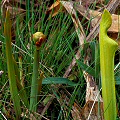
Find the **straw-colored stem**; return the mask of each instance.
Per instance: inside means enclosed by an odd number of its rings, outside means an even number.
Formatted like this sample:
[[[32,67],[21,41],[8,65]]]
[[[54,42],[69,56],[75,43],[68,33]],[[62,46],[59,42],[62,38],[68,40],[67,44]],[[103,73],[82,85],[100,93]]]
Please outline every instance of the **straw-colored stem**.
[[[102,87],[102,93],[104,104],[104,116],[105,120],[116,120],[116,114],[117,116],[116,107],[116,101],[115,88],[114,71],[114,59],[115,51],[117,50],[118,46],[117,42],[116,42],[107,36],[107,31],[108,29],[111,25],[112,21],[110,13],[106,10],[104,10],[100,24],[100,63],[101,71]]]
[[[20,55],[19,59],[19,63],[20,75],[20,81],[22,86],[24,86],[24,81],[22,77],[23,77],[23,73],[22,66],[22,57]]]

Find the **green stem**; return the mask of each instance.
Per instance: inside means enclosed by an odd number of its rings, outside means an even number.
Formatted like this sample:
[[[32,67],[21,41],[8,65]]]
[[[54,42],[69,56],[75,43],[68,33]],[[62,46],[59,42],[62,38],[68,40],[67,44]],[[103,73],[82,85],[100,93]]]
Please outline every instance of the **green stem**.
[[[39,60],[39,49],[36,48],[35,50],[34,57],[33,70],[32,82],[31,86],[31,90],[30,103],[30,110],[32,111],[36,111],[37,107],[37,102],[38,88],[38,74]]]
[[[6,16],[6,20],[4,26],[4,32],[6,43],[6,54],[7,62],[8,74],[10,87],[10,91],[13,101],[15,111],[16,115],[16,119],[19,119],[21,114],[20,99],[18,93],[18,91],[16,83],[16,78],[15,74],[14,63],[12,55],[12,51],[11,40],[11,25],[10,14],[8,10],[7,9]]]
[[[107,36],[107,31],[110,26],[111,26],[112,22],[111,16],[109,12],[106,10],[104,10],[104,12],[102,16],[102,19],[100,25],[100,63],[101,71],[102,87],[102,93],[104,104],[104,114],[105,120],[116,120],[116,114],[117,116],[116,107],[116,101],[115,88],[114,71],[114,59],[115,51],[117,50],[118,46],[117,42],[116,42]]]
[[[33,34],[33,40],[36,46],[35,52],[34,53],[34,57],[33,70],[32,81],[31,88],[30,103],[30,110],[36,112],[37,108],[37,100],[38,96],[37,98],[38,94],[38,82],[39,84],[38,79],[38,74],[39,60],[39,54],[40,48],[43,42],[45,41],[46,37],[42,32],[35,32],[37,33]]]

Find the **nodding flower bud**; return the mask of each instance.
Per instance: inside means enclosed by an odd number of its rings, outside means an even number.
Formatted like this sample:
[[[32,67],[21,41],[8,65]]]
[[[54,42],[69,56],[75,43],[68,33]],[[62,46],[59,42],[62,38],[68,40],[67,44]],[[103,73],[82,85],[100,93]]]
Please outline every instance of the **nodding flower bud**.
[[[37,32],[33,34],[33,40],[37,48],[39,48],[46,39],[46,36],[41,32]]]

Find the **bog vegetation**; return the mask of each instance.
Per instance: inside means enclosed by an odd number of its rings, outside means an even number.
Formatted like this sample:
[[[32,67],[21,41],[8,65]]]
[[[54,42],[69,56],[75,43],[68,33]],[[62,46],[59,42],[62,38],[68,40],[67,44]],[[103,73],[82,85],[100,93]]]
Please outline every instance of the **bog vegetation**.
[[[120,107],[120,68],[119,52],[120,34],[120,1],[116,0],[91,0],[86,1],[82,0],[69,1],[49,0],[44,1],[39,0],[21,1],[16,0],[12,1],[1,0],[0,5],[1,9],[0,14],[0,119],[11,119],[22,120],[26,119],[43,120],[94,120],[114,120],[119,119]]]

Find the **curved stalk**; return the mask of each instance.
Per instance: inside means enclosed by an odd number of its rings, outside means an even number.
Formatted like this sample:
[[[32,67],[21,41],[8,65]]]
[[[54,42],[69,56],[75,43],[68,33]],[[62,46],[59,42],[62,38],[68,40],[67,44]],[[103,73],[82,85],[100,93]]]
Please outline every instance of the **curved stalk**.
[[[115,88],[114,71],[114,61],[115,51],[117,50],[118,46],[117,42],[116,42],[107,36],[107,31],[110,27],[112,23],[111,15],[110,14],[107,10],[104,10],[102,17],[102,19],[100,23],[100,37],[99,35],[100,39],[100,63],[101,71],[102,87],[102,93],[104,104],[104,116],[105,120],[116,120],[117,113],[116,110],[116,101]]]

